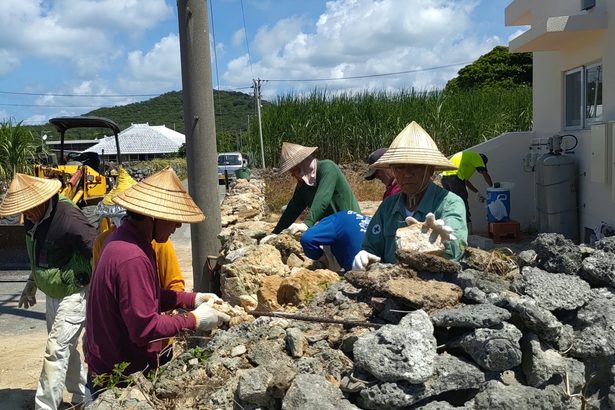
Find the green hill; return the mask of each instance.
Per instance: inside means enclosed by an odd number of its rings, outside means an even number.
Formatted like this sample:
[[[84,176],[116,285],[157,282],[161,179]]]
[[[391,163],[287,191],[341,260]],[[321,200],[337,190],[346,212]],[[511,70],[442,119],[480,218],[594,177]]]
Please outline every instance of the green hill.
[[[121,106],[100,108],[82,115],[105,117],[115,121],[119,126],[121,130],[128,128],[133,123],[148,123],[152,125],[164,125],[179,132],[184,133],[183,109],[183,100],[181,91],[172,91],[148,100]],[[248,123],[248,116],[255,118],[255,105],[253,96],[239,92],[214,90],[214,100],[216,123],[216,132],[218,136],[231,136],[235,137],[247,131]],[[103,135],[105,130],[87,129],[77,129],[66,132],[66,139],[88,139]],[[45,125],[27,126],[36,136],[42,132],[48,133],[50,139],[60,139],[58,135],[50,124]]]

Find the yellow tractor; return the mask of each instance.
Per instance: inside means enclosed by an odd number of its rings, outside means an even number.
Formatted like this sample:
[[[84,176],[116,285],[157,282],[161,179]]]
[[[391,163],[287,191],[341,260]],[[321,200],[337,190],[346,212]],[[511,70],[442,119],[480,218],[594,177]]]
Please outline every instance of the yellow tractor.
[[[118,165],[121,164],[119,142],[119,128],[117,124],[109,119],[96,117],[61,117],[48,120],[60,132],[60,150],[59,161],[48,160],[46,164],[37,164],[34,168],[34,175],[38,177],[59,179],[62,183],[60,193],[69,198],[82,209],[83,213],[93,224],[101,229],[108,225],[108,221],[101,220],[95,209],[97,203],[101,201],[111,187],[107,178],[113,176],[111,171],[106,170],[103,160],[102,167],[97,153],[81,153],[77,155],[68,154],[65,158],[64,145],[65,132],[74,128],[108,128],[114,133],[117,152]],[[25,246],[23,222],[19,219],[0,221],[0,269],[29,269],[29,260]]]
[[[77,205],[82,208],[89,205],[93,205],[100,201],[110,188],[107,182],[107,177],[111,174],[104,171],[105,165],[103,160],[102,168],[98,154],[92,152],[84,153],[75,156],[65,155],[64,150],[65,131],[75,128],[106,128],[111,130],[114,134],[117,152],[118,165],[121,165],[119,141],[119,126],[114,122],[106,118],[81,116],[79,117],[61,117],[49,119],[49,123],[53,125],[60,134],[60,147],[59,164],[39,164],[34,166],[34,175],[38,177],[59,179],[62,183],[61,194],[70,199]]]

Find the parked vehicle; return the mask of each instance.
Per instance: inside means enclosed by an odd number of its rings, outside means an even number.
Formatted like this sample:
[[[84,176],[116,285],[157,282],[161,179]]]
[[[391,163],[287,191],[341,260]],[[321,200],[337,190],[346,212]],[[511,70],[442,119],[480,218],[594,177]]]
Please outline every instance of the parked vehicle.
[[[224,153],[218,153],[218,179],[221,184],[225,183],[225,175],[229,180],[235,180],[236,176],[235,171],[236,171],[247,166],[248,162],[246,158],[239,152],[228,152]]]

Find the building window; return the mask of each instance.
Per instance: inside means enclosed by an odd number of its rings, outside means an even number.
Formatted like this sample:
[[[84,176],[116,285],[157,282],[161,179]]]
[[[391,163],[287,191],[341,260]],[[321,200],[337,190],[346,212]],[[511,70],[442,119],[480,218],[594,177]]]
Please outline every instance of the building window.
[[[594,122],[602,121],[602,64],[594,64],[596,65],[586,66],[565,72],[565,87],[564,91],[565,107],[565,128],[583,128],[588,127]]]

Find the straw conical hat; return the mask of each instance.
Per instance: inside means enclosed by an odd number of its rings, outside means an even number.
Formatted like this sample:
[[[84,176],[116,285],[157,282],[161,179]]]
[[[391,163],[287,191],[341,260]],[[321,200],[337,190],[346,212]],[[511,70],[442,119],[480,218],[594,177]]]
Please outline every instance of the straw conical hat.
[[[0,205],[0,216],[7,216],[21,213],[45,202],[58,192],[61,186],[61,182],[56,179],[50,179],[40,178],[24,174],[17,173],[11,182],[5,197]]]
[[[189,195],[184,189],[181,182],[172,168],[168,167],[152,175],[113,197],[113,202],[133,212],[159,219],[183,223],[195,223],[203,221],[205,217],[202,212]]]
[[[426,131],[417,123],[414,121],[400,132],[380,159],[370,166],[370,168],[388,168],[394,165],[412,164],[429,165],[435,166],[436,170],[449,170],[458,169],[439,150],[436,144]]]
[[[314,152],[318,147],[305,147],[301,145],[285,142],[283,142],[282,146],[281,161],[280,159],[279,174],[283,173],[291,169],[300,163]]]

